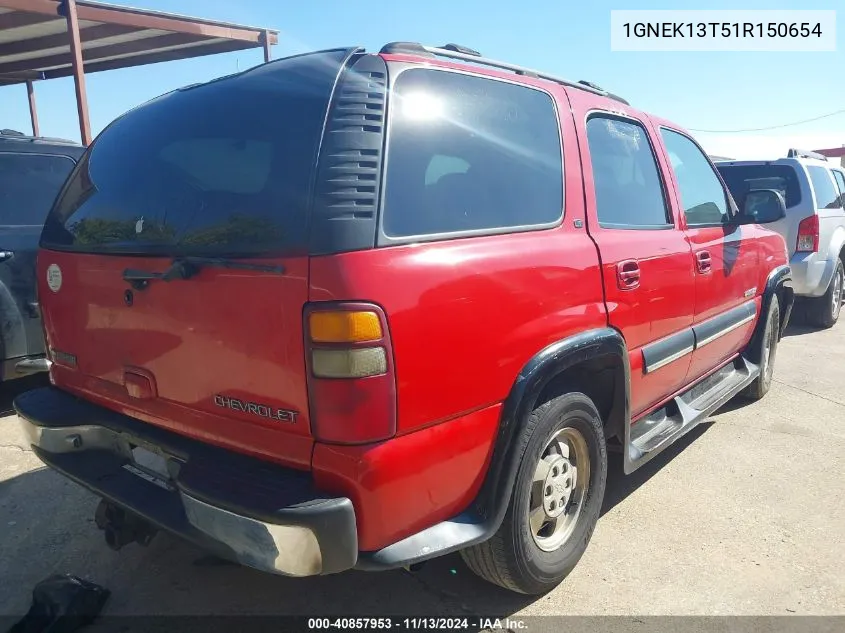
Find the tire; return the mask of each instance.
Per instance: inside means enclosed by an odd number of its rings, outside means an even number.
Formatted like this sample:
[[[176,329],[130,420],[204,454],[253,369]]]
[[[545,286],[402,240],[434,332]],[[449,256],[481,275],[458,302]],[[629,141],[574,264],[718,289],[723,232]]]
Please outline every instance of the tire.
[[[836,268],[828,288],[823,296],[806,300],[806,316],[809,323],[821,328],[830,328],[836,323],[841,312],[841,306],[845,289],[845,268],[841,260],[837,260]]]
[[[601,419],[592,401],[582,393],[566,393],[541,405],[532,412],[517,441],[517,449],[521,455],[513,491],[502,525],[489,540],[461,551],[462,558],[473,572],[487,581],[519,593],[537,595],[550,591],[570,573],[585,551],[597,522],[604,495],[607,475],[607,453]],[[529,511],[532,503],[546,522],[536,537],[529,523]],[[554,520],[549,518],[544,509],[565,499],[556,495],[568,495],[565,503],[556,506],[551,512],[562,511]],[[544,469],[547,477],[533,484],[534,477]],[[568,447],[569,458],[564,460],[561,442]],[[574,474],[569,485],[566,476]]]
[[[778,297],[773,295],[769,306],[762,336],[759,345],[759,350],[755,352],[755,359],[758,363],[760,368],[760,375],[742,392],[744,396],[752,400],[759,400],[768,393],[771,385],[778,344],[780,323],[779,304]]]

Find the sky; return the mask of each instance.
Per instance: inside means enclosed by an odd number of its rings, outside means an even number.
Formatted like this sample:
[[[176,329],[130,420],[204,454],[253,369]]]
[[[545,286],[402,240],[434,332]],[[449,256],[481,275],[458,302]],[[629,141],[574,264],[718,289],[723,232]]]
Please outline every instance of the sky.
[[[486,56],[542,70],[574,80],[586,79],[626,98],[633,106],[689,128],[709,153],[734,158],[774,158],[785,155],[787,148],[815,149],[845,145],[845,112],[813,122],[767,131],[735,133],[708,133],[694,130],[739,130],[781,125],[845,109],[845,11],[841,0],[782,1],[778,0],[744,0],[741,5],[722,0],[694,3],[678,0],[660,2],[615,0],[449,0],[357,2],[346,0],[122,0],[132,6],[277,29],[281,32],[273,57],[338,46],[361,45],[374,52],[388,41],[416,41],[434,45],[455,42],[477,50]],[[837,52],[771,53],[749,52],[612,52],[610,45],[610,11],[614,9],[838,9]],[[96,134],[115,117],[138,104],[174,88],[246,69],[263,61],[261,49],[86,75],[91,123]],[[38,82],[36,89],[41,135],[79,139],[72,78]],[[0,125],[27,132],[31,130],[24,86],[0,87]]]

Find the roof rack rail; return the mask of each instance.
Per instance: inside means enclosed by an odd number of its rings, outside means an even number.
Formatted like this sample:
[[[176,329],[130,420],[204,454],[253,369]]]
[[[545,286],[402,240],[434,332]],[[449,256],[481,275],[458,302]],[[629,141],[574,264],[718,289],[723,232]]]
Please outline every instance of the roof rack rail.
[[[398,53],[449,58],[510,71],[520,75],[543,79],[567,86],[610,98],[630,106],[628,101],[619,96],[609,92],[594,84],[583,80],[576,82],[538,71],[512,64],[483,57],[479,52],[469,48],[454,44],[447,44],[441,47],[433,47],[414,42],[393,42],[385,45],[380,52],[386,54]]]
[[[29,143],[46,143],[79,146],[78,142],[71,140],[62,138],[41,136],[32,136],[19,131],[6,128],[8,129],[0,129],[0,139],[11,141]]]
[[[791,158],[808,158],[822,160],[827,161],[827,157],[824,155],[817,152],[807,151],[798,149],[790,148],[786,157]]]

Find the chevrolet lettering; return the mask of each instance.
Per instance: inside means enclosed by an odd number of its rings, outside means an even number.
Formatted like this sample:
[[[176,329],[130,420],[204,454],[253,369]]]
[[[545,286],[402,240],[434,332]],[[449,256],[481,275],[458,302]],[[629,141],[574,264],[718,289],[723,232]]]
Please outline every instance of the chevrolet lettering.
[[[295,424],[298,413],[295,411],[275,408],[264,404],[252,402],[247,402],[239,399],[217,394],[214,397],[214,402],[216,406],[246,413],[269,419],[276,420],[281,422]]]

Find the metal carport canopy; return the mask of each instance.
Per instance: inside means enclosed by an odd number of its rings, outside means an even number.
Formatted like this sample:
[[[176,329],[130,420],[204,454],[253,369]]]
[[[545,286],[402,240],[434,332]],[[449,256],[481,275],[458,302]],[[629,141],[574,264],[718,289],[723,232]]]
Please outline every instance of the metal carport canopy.
[[[278,42],[278,30],[238,25],[173,14],[100,3],[87,0],[0,0],[0,86],[27,83],[34,136],[39,134],[33,81],[71,76],[75,79],[76,96],[82,142],[87,145],[92,141],[85,87],[85,74],[95,72],[255,48],[264,48],[265,62],[270,60],[270,46]]]

